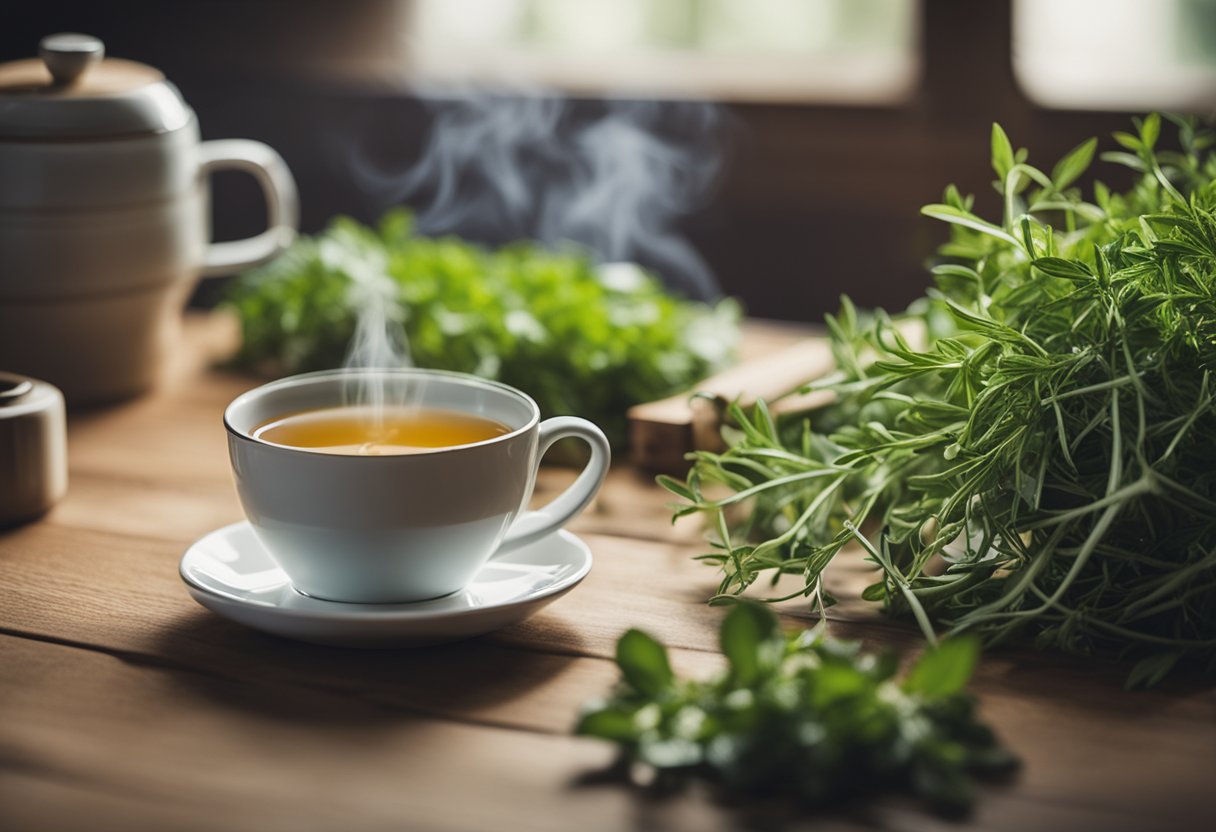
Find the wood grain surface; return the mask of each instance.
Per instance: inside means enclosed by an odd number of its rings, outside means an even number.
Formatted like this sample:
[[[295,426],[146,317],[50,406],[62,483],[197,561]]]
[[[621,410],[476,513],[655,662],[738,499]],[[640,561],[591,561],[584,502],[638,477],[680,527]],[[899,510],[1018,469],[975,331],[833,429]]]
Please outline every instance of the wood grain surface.
[[[580,704],[614,684],[613,642],[627,626],[642,626],[672,646],[676,670],[702,675],[720,666],[715,641],[720,612],[703,603],[718,581],[713,570],[694,562],[701,534],[692,522],[671,527],[663,493],[628,467],[616,467],[597,502],[572,527],[591,545],[596,565],[582,586],[526,623],[468,642],[415,650],[363,651],[318,647],[263,635],[226,622],[194,604],[176,575],[184,547],[205,532],[241,518],[230,476],[220,415],[226,402],[255,382],[209,369],[232,344],[233,333],[222,320],[191,319],[172,376],[160,392],[127,405],[74,415],[70,425],[71,482],[68,497],[42,521],[0,534],[0,830],[491,830],[960,829],[899,801],[884,801],[825,816],[798,817],[783,807],[723,807],[697,790],[660,800],[589,777],[613,758],[610,747],[569,735]],[[1124,692],[1120,666],[1024,652],[999,651],[985,657],[974,684],[983,712],[1026,765],[1013,784],[988,789],[965,828],[1012,830],[1142,830],[1207,828],[1206,800],[1216,783],[1216,691],[1199,679],[1177,680],[1151,692]],[[836,633],[914,653],[918,637],[904,625],[877,617],[855,597],[871,577],[857,561],[832,573],[833,589],[844,597],[831,625]],[[549,468],[542,473],[537,500],[564,486],[573,472]],[[782,610],[790,627],[809,623],[804,609],[787,603]],[[772,345],[799,335],[753,330],[751,337]]]

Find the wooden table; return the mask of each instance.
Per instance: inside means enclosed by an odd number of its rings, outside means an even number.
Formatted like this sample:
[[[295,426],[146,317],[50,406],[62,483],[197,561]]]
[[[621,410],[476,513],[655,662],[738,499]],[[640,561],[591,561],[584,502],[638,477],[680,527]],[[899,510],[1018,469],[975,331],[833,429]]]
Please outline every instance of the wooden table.
[[[524,624],[468,642],[410,651],[361,651],[319,647],[266,636],[223,621],[191,601],[177,575],[178,559],[192,539],[242,517],[232,487],[220,415],[223,405],[252,382],[206,369],[231,344],[232,332],[221,324],[192,320],[171,382],[158,394],[115,408],[73,416],[70,429],[71,493],[46,519],[0,535],[0,829],[447,830],[538,830],[787,828],[803,824],[775,809],[760,812],[720,807],[698,792],[658,801],[615,786],[583,785],[581,776],[611,760],[611,748],[569,735],[579,705],[614,684],[613,642],[628,625],[644,627],[672,646],[678,671],[706,674],[719,665],[714,642],[721,612],[703,604],[716,582],[716,572],[693,561],[700,535],[694,523],[671,527],[663,493],[623,464],[615,469],[596,504],[572,526],[594,550],[595,568],[581,587]],[[1216,780],[1216,692],[1198,681],[1176,682],[1152,692],[1122,692],[1122,667],[1008,650],[985,657],[974,684],[985,714],[1026,764],[1014,785],[987,790],[971,822],[978,828],[1021,830],[1142,830],[1200,827]],[[848,597],[834,613],[834,632],[912,650],[918,644],[911,629],[879,618],[855,598],[860,566],[834,573],[834,589]],[[818,828],[958,829],[896,800],[805,822]],[[547,469],[540,480],[541,500],[570,480],[571,472]],[[773,344],[788,336],[761,328],[751,332],[751,344]],[[801,608],[791,605],[785,615],[791,626],[807,623]]]

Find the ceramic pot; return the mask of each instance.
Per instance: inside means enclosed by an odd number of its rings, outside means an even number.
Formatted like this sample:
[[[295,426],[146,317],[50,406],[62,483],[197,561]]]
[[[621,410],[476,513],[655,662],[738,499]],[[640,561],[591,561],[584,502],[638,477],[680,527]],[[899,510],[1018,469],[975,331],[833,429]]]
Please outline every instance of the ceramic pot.
[[[178,326],[182,307],[199,275],[238,273],[273,258],[294,240],[298,211],[295,184],[282,158],[265,144],[244,140],[200,141],[197,119],[173,85],[151,66],[105,57],[101,41],[82,35],[55,35],[42,40],[39,58],[0,64],[0,368],[44,379],[58,386],[72,406],[121,399],[144,392],[155,384]],[[256,237],[235,242],[210,243],[209,173],[222,169],[239,169],[256,176],[266,197],[268,229]]]

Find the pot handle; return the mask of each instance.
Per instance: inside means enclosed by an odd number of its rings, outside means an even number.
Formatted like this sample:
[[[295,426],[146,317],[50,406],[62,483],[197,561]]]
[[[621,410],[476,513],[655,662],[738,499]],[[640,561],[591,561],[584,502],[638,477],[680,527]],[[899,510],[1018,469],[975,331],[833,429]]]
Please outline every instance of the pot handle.
[[[213,243],[207,249],[202,267],[202,276],[226,275],[242,271],[262,264],[284,251],[295,240],[299,211],[297,189],[293,178],[282,157],[270,147],[257,141],[238,139],[225,139],[205,142],[198,146],[201,175],[224,169],[240,170],[252,174],[262,187],[267,205],[268,229],[257,236],[241,240]]]

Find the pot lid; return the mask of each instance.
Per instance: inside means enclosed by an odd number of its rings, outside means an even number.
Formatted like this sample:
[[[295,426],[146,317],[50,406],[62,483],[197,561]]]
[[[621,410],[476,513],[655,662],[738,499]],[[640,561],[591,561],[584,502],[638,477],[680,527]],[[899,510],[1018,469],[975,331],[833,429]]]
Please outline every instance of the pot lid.
[[[104,45],[99,39],[81,34],[66,33],[48,36],[40,42],[39,57],[0,64],[0,139],[45,140],[68,140],[142,135],[176,130],[189,122],[193,115],[174,86],[157,69],[135,62],[104,57]]]

